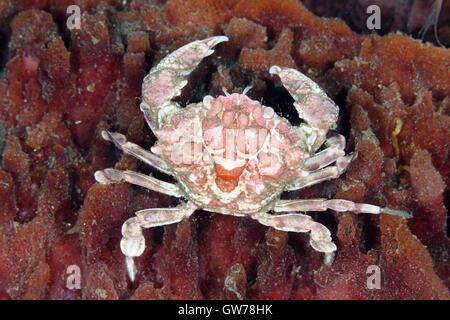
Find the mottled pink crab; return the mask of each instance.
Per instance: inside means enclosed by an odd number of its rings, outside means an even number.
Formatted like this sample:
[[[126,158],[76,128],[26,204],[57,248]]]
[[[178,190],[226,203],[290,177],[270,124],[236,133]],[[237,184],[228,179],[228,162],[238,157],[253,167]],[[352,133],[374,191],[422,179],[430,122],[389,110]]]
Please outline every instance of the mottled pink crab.
[[[148,124],[159,140],[149,152],[128,141],[122,134],[102,131],[103,138],[114,143],[126,153],[134,156],[164,173],[174,176],[178,183],[171,184],[140,173],[110,169],[95,172],[96,181],[104,184],[127,182],[169,195],[186,199],[184,203],[174,208],[154,208],[137,211],[136,216],[127,220],[122,227],[121,249],[126,257],[126,265],[130,280],[134,280],[136,273],[133,257],[140,256],[146,247],[142,229],[179,222],[188,217],[197,209],[238,216],[249,216],[263,224],[283,231],[310,232],[310,244],[316,250],[325,253],[325,263],[331,263],[336,247],[327,228],[307,215],[292,212],[335,210],[377,214],[386,213],[408,216],[405,212],[337,199],[318,199],[280,200],[280,196],[284,191],[297,189],[340,177],[355,155],[344,155],[345,139],[341,134],[326,139],[327,132],[334,127],[338,117],[338,108],[317,84],[297,70],[275,66],[270,67],[270,74],[279,76],[284,86],[295,100],[294,105],[304,123],[294,128],[287,120],[277,115],[271,107],[264,106],[243,94],[233,94],[219,97],[205,96],[202,101],[182,108],[172,100],[187,83],[186,77],[203,59],[215,51],[211,49],[221,42],[229,40],[224,36],[216,36],[187,44],[164,58],[144,79],[142,91],[143,98],[140,107]],[[323,144],[327,147],[316,153]]]

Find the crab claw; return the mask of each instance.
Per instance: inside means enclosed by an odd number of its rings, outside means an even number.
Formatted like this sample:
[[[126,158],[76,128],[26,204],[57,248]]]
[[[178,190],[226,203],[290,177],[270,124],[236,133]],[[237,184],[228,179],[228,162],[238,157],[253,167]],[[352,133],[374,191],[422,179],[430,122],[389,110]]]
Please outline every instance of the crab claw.
[[[334,128],[336,122],[338,118],[339,108],[313,80],[297,70],[289,68],[284,68],[277,66],[272,66],[269,70],[270,74],[279,76],[284,86],[295,100],[294,105],[298,113],[300,118],[304,120],[316,133],[316,137],[311,145],[311,150],[316,150],[322,145],[326,138],[326,134],[328,130]]]
[[[167,120],[170,115],[177,111],[179,107],[177,103],[171,101],[174,97],[179,95],[182,89],[187,83],[186,77],[204,58],[210,55],[214,52],[213,47],[220,43],[228,40],[227,36],[216,36],[202,40],[198,40],[190,43],[176,50],[162,60],[159,64],[154,67],[144,79],[142,89],[143,100],[140,106],[150,127],[153,131],[159,129]]]

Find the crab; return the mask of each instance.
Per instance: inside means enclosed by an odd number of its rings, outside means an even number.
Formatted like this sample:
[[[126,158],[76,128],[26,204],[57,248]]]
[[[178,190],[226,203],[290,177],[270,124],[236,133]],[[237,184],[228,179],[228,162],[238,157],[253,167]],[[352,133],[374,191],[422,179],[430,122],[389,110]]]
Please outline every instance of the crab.
[[[180,94],[187,82],[186,78],[203,59],[214,52],[213,47],[229,39],[224,36],[216,36],[192,42],[174,51],[153,68],[143,80],[141,109],[146,121],[159,141],[148,151],[129,141],[122,134],[105,131],[101,133],[104,139],[112,142],[125,153],[133,156],[162,172],[175,177],[176,183],[169,183],[137,172],[109,168],[95,172],[96,181],[103,184],[127,182],[168,195],[185,199],[175,208],[151,208],[138,211],[122,225],[121,251],[125,256],[125,263],[130,280],[134,281],[137,271],[133,258],[141,255],[145,248],[143,229],[180,222],[190,216],[198,209],[236,216],[248,216],[269,227],[288,232],[309,232],[311,247],[325,254],[325,263],[330,264],[337,248],[327,227],[315,221],[309,216],[300,212],[333,210],[339,212],[351,211],[357,213],[379,214],[384,213],[409,217],[406,212],[340,199],[315,199],[281,200],[280,195],[286,191],[299,189],[340,177],[357,154],[345,155],[345,137],[339,134],[327,137],[328,130],[335,128],[339,112],[338,107],[314,81],[295,69],[272,66],[268,73],[278,76],[284,86],[294,99],[294,106],[303,122],[298,126],[293,126],[284,118],[277,115],[272,108],[246,97],[247,87],[242,94],[234,93],[216,97],[206,95],[201,102],[190,104],[183,108],[172,99]]]

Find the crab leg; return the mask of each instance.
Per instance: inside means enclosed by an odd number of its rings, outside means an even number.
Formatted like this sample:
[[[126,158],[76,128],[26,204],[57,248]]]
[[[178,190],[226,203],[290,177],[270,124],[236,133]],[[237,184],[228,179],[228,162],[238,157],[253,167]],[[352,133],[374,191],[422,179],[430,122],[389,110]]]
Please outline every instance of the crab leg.
[[[345,147],[345,138],[341,135],[337,135],[326,140],[325,143],[328,147],[322,151],[313,155],[305,161],[304,165],[306,170],[314,171],[323,168],[336,161],[345,155],[344,149]]]
[[[340,150],[344,150],[346,145],[346,140],[344,136],[340,134],[337,134],[329,138],[325,141],[325,145],[328,147],[335,147]]]
[[[290,232],[310,232],[310,245],[317,251],[326,253],[325,254],[326,263],[330,263],[333,256],[333,252],[337,249],[332,240],[330,231],[323,225],[315,221],[308,215],[292,213],[290,214],[276,215],[272,215],[265,213],[257,213],[257,214],[250,216],[263,224],[279,230]]]
[[[304,134],[313,137],[307,140],[310,147],[310,151],[314,152],[323,144],[327,132],[334,127],[338,118],[339,110],[338,106],[334,103],[318,85],[304,74],[294,69],[288,68],[283,68],[276,66],[272,66],[269,71],[271,75],[276,74],[280,77],[281,81],[284,86],[295,100],[294,105],[299,115],[309,126],[313,132],[304,132]],[[308,131],[305,126],[298,127],[303,131]]]
[[[180,94],[181,90],[187,83],[186,77],[201,61],[205,57],[210,55],[215,51],[211,49],[221,42],[229,40],[224,36],[216,36],[202,40],[198,40],[190,43],[178,49],[163,59],[158,65],[154,67],[144,79],[142,89],[143,100],[140,106],[150,127],[154,132],[162,127],[163,124],[167,121],[167,117],[177,111],[180,105],[170,100]]]
[[[394,215],[398,215],[409,219],[411,215],[403,211],[390,209],[368,204],[360,203],[356,203],[348,200],[338,199],[304,199],[302,200],[280,200],[275,204],[274,209],[275,212],[309,211],[325,211],[329,209],[339,212],[345,212],[350,211],[354,213],[362,213],[379,214],[384,213]]]
[[[162,172],[167,174],[172,175],[170,168],[166,162],[157,156],[150,152],[144,149],[138,145],[127,141],[126,137],[119,133],[115,133],[104,130],[101,134],[103,138],[108,141],[114,142],[117,147],[121,149],[124,153],[129,154],[135,157]]]
[[[329,180],[337,178],[343,173],[350,163],[354,156],[354,154],[350,154],[346,156],[340,157],[336,160],[336,165],[324,168],[310,173],[306,176],[299,177],[289,185],[286,186],[286,190],[297,190],[309,186],[323,182]]]
[[[118,183],[126,182],[144,187],[145,188],[165,194],[172,196],[178,197],[182,197],[183,194],[177,185],[165,182],[149,176],[128,170],[124,171],[114,169],[110,168],[106,168],[108,169],[100,170],[95,172],[95,177],[96,181],[103,184]]]
[[[180,205],[174,208],[168,208],[164,209],[158,208],[146,209],[135,212],[136,216],[129,219],[122,225],[122,233],[123,237],[120,244],[121,250],[126,257],[126,268],[131,281],[134,281],[137,270],[136,269],[133,258],[141,255],[145,249],[145,239],[143,235],[143,228],[148,228],[170,224],[179,222],[188,217],[197,209],[191,202]]]

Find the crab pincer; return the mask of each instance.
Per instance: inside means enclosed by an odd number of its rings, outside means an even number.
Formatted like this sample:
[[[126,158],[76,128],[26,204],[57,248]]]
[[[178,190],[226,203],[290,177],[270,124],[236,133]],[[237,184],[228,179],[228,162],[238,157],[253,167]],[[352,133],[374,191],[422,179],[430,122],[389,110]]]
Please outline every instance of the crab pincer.
[[[313,129],[315,138],[311,145],[311,150],[315,151],[322,145],[325,140],[326,134],[330,129],[334,129],[336,123],[338,119],[339,111],[338,107],[314,81],[302,73],[294,69],[288,68],[283,68],[276,66],[272,66],[269,71],[272,75],[278,75],[283,85],[288,91],[294,99],[294,106],[298,113],[300,118],[304,120],[308,125],[308,129]]]
[[[179,104],[170,100],[180,94],[182,89],[187,83],[186,78],[201,61],[204,58],[214,53],[213,47],[220,43],[228,40],[227,36],[216,36],[202,40],[198,40],[190,43],[178,49],[163,59],[158,65],[154,67],[144,79],[142,89],[142,102],[140,107],[149,125],[154,131],[162,127],[165,122],[168,115],[173,113],[179,109]]]

